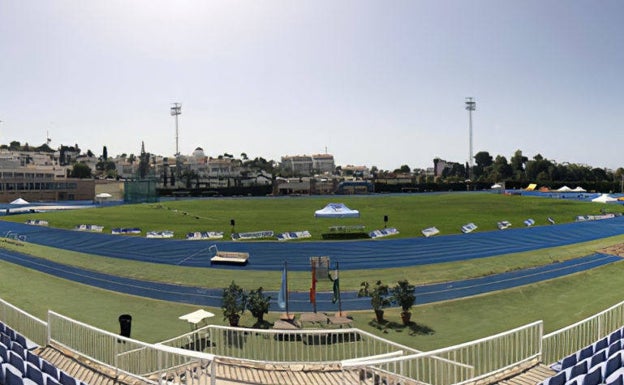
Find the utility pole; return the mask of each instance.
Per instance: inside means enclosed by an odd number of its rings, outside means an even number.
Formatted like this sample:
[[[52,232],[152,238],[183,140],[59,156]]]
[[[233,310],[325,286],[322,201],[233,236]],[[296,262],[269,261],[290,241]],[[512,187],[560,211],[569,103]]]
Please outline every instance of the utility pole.
[[[173,103],[173,104],[170,110],[171,116],[175,116],[175,132],[176,146],[176,150],[175,154],[176,158],[180,155],[179,150],[179,140],[178,121],[178,117],[181,113],[181,104],[179,103]]]
[[[469,116],[469,171],[468,169],[469,179],[472,175],[473,161],[473,139],[472,116],[472,111],[476,111],[476,101],[474,101],[473,97],[467,97],[465,103],[465,108],[468,112]]]

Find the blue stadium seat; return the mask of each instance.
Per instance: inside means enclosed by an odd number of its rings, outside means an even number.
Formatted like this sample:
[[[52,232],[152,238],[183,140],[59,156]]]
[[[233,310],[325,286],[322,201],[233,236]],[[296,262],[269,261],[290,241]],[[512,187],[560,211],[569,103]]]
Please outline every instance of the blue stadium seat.
[[[11,339],[8,334],[2,333],[0,335],[0,342],[2,343],[9,348],[10,348],[12,340]]]
[[[21,358],[25,358],[25,349],[20,343],[16,341],[12,341],[11,346],[11,350],[18,354]]]
[[[11,328],[7,326],[5,326],[5,329],[4,334],[8,335],[8,337],[12,340],[16,339],[15,338],[15,331]]]
[[[9,349],[6,345],[1,342],[0,343],[0,363],[7,362],[8,362],[8,355]]]
[[[621,344],[621,340],[617,340],[608,346],[607,357],[609,357],[615,353],[621,350],[622,348]]]
[[[558,372],[559,372],[568,368],[576,364],[577,362],[577,355],[578,354],[574,353],[570,355],[565,357],[564,357],[562,361],[551,366],[552,369]]]
[[[566,381],[566,373],[562,371],[555,375],[549,378],[548,378],[541,383],[541,385],[564,385]]]
[[[36,354],[31,351],[27,350],[26,353],[26,361],[31,363],[37,367],[39,369],[41,369],[41,358]]]
[[[73,377],[63,371],[60,371],[60,381],[61,385],[80,385],[79,381],[78,381]]]
[[[5,325],[4,323],[0,321],[0,332],[3,333],[5,332]]]
[[[577,362],[580,362],[592,356],[594,352],[593,344],[582,349],[577,352]]]
[[[50,363],[46,360],[42,358],[42,364],[41,368],[43,372],[47,374],[55,380],[58,381],[59,379],[59,372],[58,368]]]
[[[600,365],[602,370],[602,377],[605,381],[610,375],[623,366],[622,363],[622,355],[619,351],[618,353],[614,354],[608,358],[606,362],[605,362]]]
[[[584,360],[579,362],[575,365],[572,367],[565,370],[567,382],[569,382],[579,376],[587,373],[588,369],[588,365],[590,358]]]
[[[606,348],[599,351],[592,356],[589,364],[589,368],[591,368],[598,364],[607,360],[607,356],[606,354],[607,350]]]
[[[622,338],[621,329],[618,329],[610,334],[608,338],[609,343],[610,345],[617,341],[618,341]]]
[[[602,377],[601,368],[597,367],[589,371],[588,372],[584,377],[582,383],[579,385],[597,385],[601,383],[602,381]]]
[[[606,385],[624,385],[624,376],[620,375],[612,379],[611,382],[605,382]]]
[[[26,369],[26,366],[24,361],[23,358],[13,351],[9,351],[9,363],[16,368],[22,373],[25,373]]]
[[[33,381],[36,385],[46,385],[45,379],[46,379],[45,374],[37,367],[31,363],[27,361],[26,376],[26,377]]]
[[[7,362],[0,364],[0,384],[4,384],[6,385],[6,378],[8,373],[10,372],[20,377],[21,377],[23,373],[17,368],[12,365],[8,362]]]
[[[621,367],[617,369],[603,380],[606,384],[611,383],[617,380],[618,377],[624,377],[624,367]]]
[[[594,353],[606,348],[609,346],[608,337],[606,337],[598,341],[593,344],[593,349]]]

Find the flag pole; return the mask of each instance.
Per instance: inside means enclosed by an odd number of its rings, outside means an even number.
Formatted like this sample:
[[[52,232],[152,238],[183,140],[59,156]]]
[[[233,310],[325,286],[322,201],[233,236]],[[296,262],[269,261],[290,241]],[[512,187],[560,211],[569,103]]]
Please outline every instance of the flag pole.
[[[285,283],[285,289],[286,287],[285,294],[286,314],[287,321],[288,320],[290,320],[289,311],[289,305],[288,280],[288,276],[287,261],[284,261]]]
[[[341,318],[342,314],[341,295],[340,291],[340,287],[338,285],[338,294],[337,292],[338,299],[339,315]],[[336,278],[338,281],[339,277],[339,263],[340,262],[336,261]]]

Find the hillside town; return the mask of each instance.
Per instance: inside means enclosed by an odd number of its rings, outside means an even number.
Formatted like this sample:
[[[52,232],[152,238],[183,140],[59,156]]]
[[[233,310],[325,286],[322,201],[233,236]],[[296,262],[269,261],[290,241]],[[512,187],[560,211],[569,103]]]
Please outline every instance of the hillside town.
[[[139,154],[124,154],[109,156],[106,146],[102,147],[102,154],[96,155],[90,150],[84,151],[76,144],[72,146],[61,145],[54,149],[47,143],[37,147],[14,141],[7,145],[0,145],[0,202],[8,202],[20,198],[36,201],[91,200],[99,193],[109,194],[113,200],[134,201],[128,197],[129,183],[146,183],[153,196],[311,195],[318,194],[366,194],[376,192],[413,192],[487,189],[491,184],[503,182],[509,188],[520,188],[528,182],[536,182],[554,187],[570,182],[582,184],[590,191],[621,191],[624,173],[622,168],[615,171],[574,164],[559,164],[536,154],[531,160],[518,151],[508,160],[501,156],[494,157],[483,151],[474,156],[476,163],[472,168],[467,164],[435,158],[431,167],[420,169],[403,165],[394,170],[379,170],[376,166],[356,165],[336,165],[333,154],[283,155],[279,162],[258,157],[252,158],[243,152],[238,156],[231,154],[209,155],[199,146],[191,154],[168,157],[149,153],[142,144]]]

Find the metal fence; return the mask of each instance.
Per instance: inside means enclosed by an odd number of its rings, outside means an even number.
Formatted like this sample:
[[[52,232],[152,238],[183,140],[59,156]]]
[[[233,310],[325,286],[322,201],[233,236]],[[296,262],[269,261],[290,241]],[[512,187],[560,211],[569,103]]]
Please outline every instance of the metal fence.
[[[400,351],[409,354],[419,353],[418,350],[383,339],[359,329],[312,329],[290,330],[268,330],[241,328],[214,325],[210,325],[181,336],[159,343],[168,346],[210,353],[215,355],[252,360],[278,362],[334,362],[343,360],[374,356]]]
[[[541,342],[543,327],[542,321],[538,321],[503,333],[466,343],[433,351],[408,356],[371,361],[349,362],[342,362],[345,368],[356,367],[383,378],[384,374],[392,382],[391,375],[433,385],[446,385],[463,383],[480,379],[511,368],[526,362],[539,359],[541,352]]]
[[[610,308],[576,323],[555,331],[544,336],[543,341],[543,362],[548,364],[553,363],[578,350],[608,335],[612,332],[622,327],[624,323],[624,302],[620,302]]]
[[[547,335],[543,335],[543,322],[539,321],[492,336],[467,343],[423,353],[357,329],[260,330],[211,325],[155,345],[145,343],[104,331],[53,312],[49,310],[47,323],[0,299],[0,320],[38,344],[45,345],[51,342],[76,352],[113,369],[119,374],[139,378],[150,383],[187,383],[215,381],[220,360],[230,358],[249,363],[264,362],[289,364],[329,363],[343,371],[345,383],[384,382],[388,383],[446,385],[474,382],[532,361],[551,363],[608,335],[624,324],[624,301],[589,318]]]
[[[47,326],[46,322],[29,314],[7,302],[1,299],[0,300],[0,320],[27,338],[39,345],[45,345],[47,341]]]
[[[210,378],[212,385],[216,380],[213,355],[185,350],[171,347],[148,344],[101,330],[50,311],[48,315],[49,334],[51,342],[86,356],[93,360],[114,370],[116,374],[136,378],[149,383],[193,383],[197,380],[206,383],[206,379]]]

